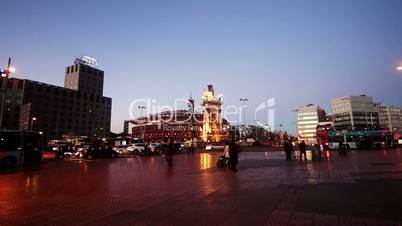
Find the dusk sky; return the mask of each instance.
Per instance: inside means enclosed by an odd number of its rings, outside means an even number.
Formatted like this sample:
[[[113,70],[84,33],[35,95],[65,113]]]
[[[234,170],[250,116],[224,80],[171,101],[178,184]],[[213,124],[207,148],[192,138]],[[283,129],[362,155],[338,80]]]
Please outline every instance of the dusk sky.
[[[240,104],[239,99],[245,97],[249,99],[247,121],[252,123],[255,107],[273,96],[276,100],[276,124],[283,124],[285,129],[294,134],[295,113],[290,110],[310,103],[322,105],[329,113],[331,99],[339,96],[367,94],[384,103],[402,105],[402,73],[395,70],[396,66],[402,62],[402,0],[366,0],[354,1],[328,0],[226,1],[221,0],[175,1],[74,1],[27,1],[14,0],[1,2],[0,67],[5,67],[8,57],[12,57],[14,66],[18,69],[12,76],[63,86],[65,66],[72,64],[76,56],[86,54],[98,59],[99,68],[105,71],[104,96],[113,97],[112,132],[123,131],[123,120],[128,119],[130,102],[138,98],[155,98],[159,104],[173,104],[174,98],[187,98],[191,92],[199,105],[202,93],[208,84],[213,84],[218,93],[223,93],[225,105]],[[266,122],[266,117],[259,115],[258,120]]]

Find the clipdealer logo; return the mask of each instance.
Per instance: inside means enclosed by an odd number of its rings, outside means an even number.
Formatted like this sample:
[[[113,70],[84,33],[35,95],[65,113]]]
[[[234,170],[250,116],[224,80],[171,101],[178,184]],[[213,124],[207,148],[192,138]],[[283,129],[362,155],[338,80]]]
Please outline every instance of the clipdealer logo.
[[[157,99],[147,98],[142,98],[136,99],[130,103],[129,110],[129,116],[132,122],[136,124],[142,124],[150,122],[158,122],[158,129],[163,129],[169,131],[182,131],[190,128],[183,128],[177,125],[177,128],[167,124],[178,121],[178,115],[181,116],[180,121],[188,121],[192,120],[196,123],[203,123],[203,117],[196,117],[196,115],[203,114],[204,110],[204,106],[200,105],[194,105],[194,115],[187,109],[181,110],[186,114],[173,114],[179,109],[179,106],[190,106],[191,103],[185,99],[175,99],[173,105],[162,105],[158,104]],[[275,97],[272,97],[257,105],[254,111],[254,120],[258,126],[264,127],[268,126],[270,130],[274,130],[275,122]],[[221,108],[222,117],[231,125],[241,124],[245,113],[246,105],[226,105]],[[257,115],[263,115],[267,124],[264,124],[257,120]],[[187,114],[187,119],[182,117]],[[213,105],[208,107],[214,107]]]

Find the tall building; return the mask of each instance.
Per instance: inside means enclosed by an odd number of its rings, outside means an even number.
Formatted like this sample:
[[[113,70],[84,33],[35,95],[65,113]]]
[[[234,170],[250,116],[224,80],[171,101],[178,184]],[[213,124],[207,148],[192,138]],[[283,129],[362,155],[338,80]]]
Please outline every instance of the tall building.
[[[296,110],[297,114],[297,126],[299,138],[299,140],[303,140],[307,142],[308,143],[313,144],[317,143],[317,125],[321,122],[327,121],[326,120],[326,114],[325,110],[324,110],[317,105],[310,104],[303,107],[299,108]]]
[[[1,77],[0,80],[0,129],[4,129],[17,130],[19,127],[19,118],[21,105],[22,101],[23,87],[23,80],[18,79],[14,78],[7,79],[6,77]]]
[[[128,120],[124,120],[123,127],[123,133],[125,134],[129,134],[129,125],[130,121]]]
[[[379,117],[378,106],[374,102],[373,97],[368,96],[364,95],[358,96],[348,96],[336,98],[332,100],[332,106],[334,121],[334,127],[339,130],[344,130],[348,129],[357,130],[367,130],[372,129],[379,128]]]
[[[391,131],[389,132],[394,132],[401,133],[402,131],[402,106],[386,105],[380,104],[379,107],[379,116],[380,124],[381,128],[387,128]]]
[[[103,76],[104,72],[98,69],[93,65],[80,59],[76,59],[74,64],[66,68],[65,83],[66,87],[60,87],[30,80],[13,78],[14,80],[12,88],[7,89],[7,95],[11,94],[10,90],[17,89],[21,99],[17,94],[12,98],[15,103],[16,110],[20,109],[18,115],[19,129],[30,129],[42,131],[47,139],[58,138],[65,135],[87,136],[91,138],[107,137],[110,133],[111,110],[112,100],[111,98],[103,96]],[[11,122],[10,120],[4,120],[5,124]],[[5,129],[15,128],[10,126]],[[97,76],[100,79],[96,80]]]
[[[69,66],[65,70],[65,78],[64,87],[69,89],[91,93],[98,95],[103,95],[103,91],[104,73],[102,70],[97,69],[97,63],[96,59],[91,58],[87,56],[83,56],[82,58],[76,58],[74,64]]]

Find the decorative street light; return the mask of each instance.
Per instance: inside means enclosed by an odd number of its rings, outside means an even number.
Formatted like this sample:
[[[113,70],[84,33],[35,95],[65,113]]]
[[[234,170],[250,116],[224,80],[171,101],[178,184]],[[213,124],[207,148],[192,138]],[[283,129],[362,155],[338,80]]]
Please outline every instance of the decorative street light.
[[[242,110],[244,111],[243,116],[243,123],[245,127],[246,124],[246,115],[245,117],[246,113],[246,102],[248,102],[248,99],[246,98],[241,98],[240,100],[243,104],[244,109]]]
[[[195,109],[195,101],[193,99],[191,93],[190,95],[190,99],[188,101],[188,105],[191,116],[191,124],[192,128],[191,135],[191,142],[190,153],[194,153],[195,145],[194,141],[195,137],[195,121],[194,117]]]
[[[1,76],[4,77],[9,78],[9,76],[10,74],[15,72],[16,70],[15,68],[11,66],[11,57],[9,57],[8,60],[7,68],[3,71],[1,71]]]
[[[5,87],[3,84],[0,88],[0,90],[2,94],[1,104],[0,119],[0,128],[3,128],[3,122],[4,112],[6,108],[7,110],[6,103],[6,99],[8,87],[7,87],[9,75],[15,72],[15,68],[11,66],[11,57],[9,57],[8,60],[8,62],[6,70],[0,70],[0,74],[2,78],[5,78]]]
[[[143,142],[145,139],[145,128],[142,123],[141,121],[141,126],[140,130],[142,131],[140,131],[142,138],[143,140],[144,138]],[[143,110],[147,108],[144,106],[138,106],[138,109],[140,109],[140,120],[142,119],[143,115]]]
[[[244,138],[246,138],[247,137],[245,133],[246,132],[245,128],[246,130],[245,126],[246,128],[246,102],[248,102],[248,99],[246,98],[241,98],[240,100],[243,104],[243,122],[244,126],[243,131]]]
[[[397,72],[398,71],[402,71],[402,62],[400,62],[396,67]]]

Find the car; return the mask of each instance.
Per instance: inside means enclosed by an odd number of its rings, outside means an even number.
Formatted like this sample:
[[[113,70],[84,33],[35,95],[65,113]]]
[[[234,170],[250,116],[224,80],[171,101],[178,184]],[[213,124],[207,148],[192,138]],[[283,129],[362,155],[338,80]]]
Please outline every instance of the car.
[[[83,144],[75,146],[75,156],[78,157],[82,158],[86,151],[90,149],[91,148],[91,144]]]
[[[119,156],[118,152],[114,151],[112,148],[105,146],[101,146],[97,147],[93,146],[91,147],[83,153],[83,158],[86,159],[90,160],[94,159],[111,158],[116,158]]]
[[[72,157],[75,153],[75,152],[71,146],[61,145],[48,145],[42,152],[42,156],[43,160],[61,160],[68,157]]]
[[[129,154],[129,151],[127,150],[128,146],[126,145],[120,145],[113,147],[113,150],[117,152],[119,154]]]
[[[162,155],[164,155],[169,151],[170,145],[171,144],[165,143],[163,144],[157,145],[155,148],[155,153]],[[173,146],[173,150],[174,148],[173,154],[180,154],[182,150],[182,145],[179,143],[174,143]]]
[[[153,155],[159,154],[159,152],[161,148],[161,144],[159,143],[150,143],[152,144],[148,144],[150,145],[148,146],[150,154]]]
[[[184,147],[184,145],[180,143],[174,143],[174,153],[176,154],[180,154],[182,151]]]
[[[127,152],[131,154],[138,155],[142,155],[146,154],[146,145],[142,143],[136,143],[129,145],[127,148]]]
[[[210,143],[212,144],[208,144],[205,149],[205,150],[210,151],[219,150],[223,150],[225,146],[224,144],[214,143]]]

